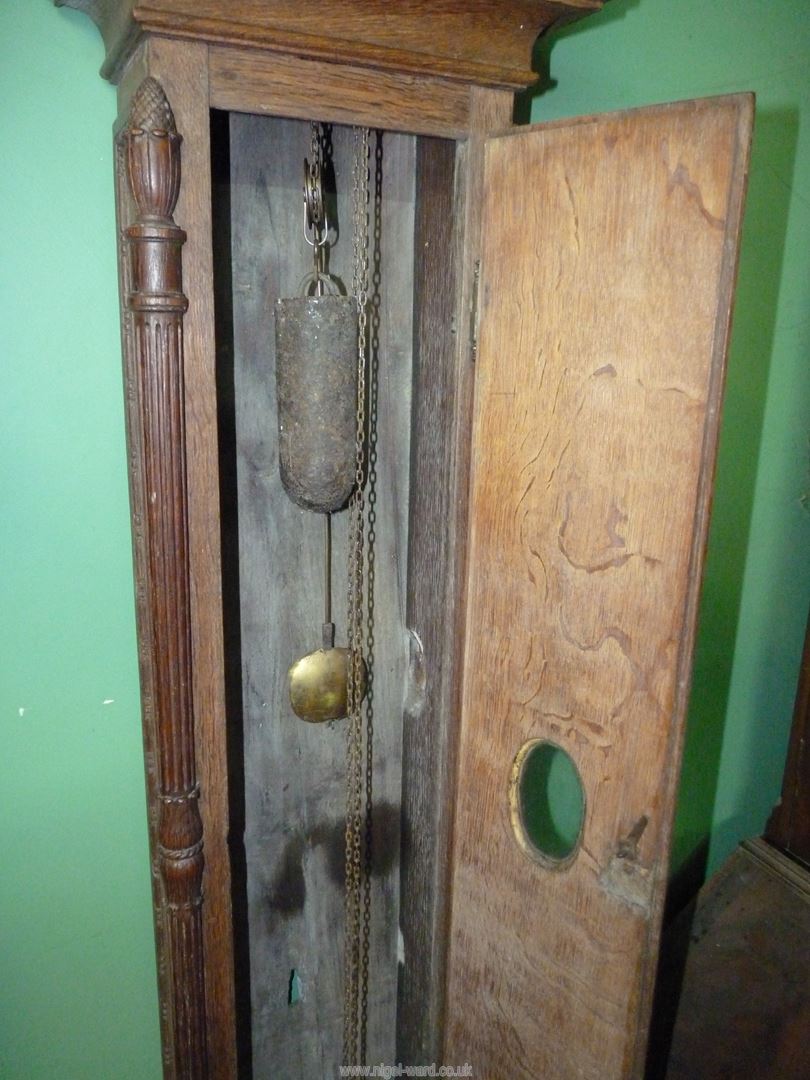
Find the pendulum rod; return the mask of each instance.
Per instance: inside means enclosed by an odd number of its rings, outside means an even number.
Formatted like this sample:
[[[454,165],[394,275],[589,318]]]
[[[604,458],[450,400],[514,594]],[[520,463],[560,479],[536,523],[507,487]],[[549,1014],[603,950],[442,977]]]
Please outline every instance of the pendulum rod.
[[[332,538],[331,513],[327,512],[323,515],[324,521],[324,614],[323,633],[322,637],[324,650],[334,648],[335,628],[332,618],[332,605],[331,601],[332,579],[331,567],[332,557]]]

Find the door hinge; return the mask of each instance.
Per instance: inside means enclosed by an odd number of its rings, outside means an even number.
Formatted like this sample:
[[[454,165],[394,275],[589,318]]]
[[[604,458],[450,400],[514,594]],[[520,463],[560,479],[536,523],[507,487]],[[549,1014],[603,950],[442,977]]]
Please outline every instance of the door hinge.
[[[477,259],[474,264],[472,290],[470,337],[470,357],[473,364],[477,362],[478,348],[479,295],[480,265],[480,259]]]

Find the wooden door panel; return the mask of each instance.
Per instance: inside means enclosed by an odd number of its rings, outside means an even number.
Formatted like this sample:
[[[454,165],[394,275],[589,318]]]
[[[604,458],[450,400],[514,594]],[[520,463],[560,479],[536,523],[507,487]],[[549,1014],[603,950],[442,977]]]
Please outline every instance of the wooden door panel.
[[[480,319],[475,393],[464,665],[453,854],[445,1061],[473,1063],[476,1076],[494,1079],[638,1076],[642,1069],[695,629],[753,105],[742,95],[549,124],[492,139],[487,146],[479,295]],[[510,781],[516,754],[534,738],[560,745],[574,761],[586,792],[584,827],[575,856],[561,863],[543,862],[518,843],[510,815]]]

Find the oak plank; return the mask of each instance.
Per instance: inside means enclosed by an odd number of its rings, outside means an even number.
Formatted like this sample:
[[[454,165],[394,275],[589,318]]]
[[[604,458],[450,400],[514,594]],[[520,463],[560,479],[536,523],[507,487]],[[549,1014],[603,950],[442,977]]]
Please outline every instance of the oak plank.
[[[216,108],[304,119],[316,118],[326,122],[363,125],[387,130],[460,137],[467,132],[469,121],[469,89],[463,84],[432,77],[418,79],[398,73],[363,69],[357,65],[328,64],[303,58],[228,46],[211,46],[211,105]]]
[[[484,135],[510,126],[512,95],[475,88],[470,95],[471,136],[461,144],[431,138],[418,140],[417,175],[414,385],[413,390],[407,623],[410,634],[411,660],[403,732],[403,832],[401,921],[404,957],[399,970],[399,1001],[397,1019],[397,1061],[427,1065],[439,1059],[444,1008],[450,848],[464,617],[463,607],[473,382],[472,341],[476,264],[480,242]]]
[[[480,331],[475,387],[466,629],[453,860],[451,933],[445,1061],[467,1061],[492,1080],[551,1076],[595,1078],[641,1076],[663,898],[708,516],[752,113],[751,98],[738,96],[553,124],[490,140],[485,156]],[[570,754],[583,780],[586,802],[584,833],[574,859],[555,868],[526,855],[511,829],[508,794],[512,763],[526,740],[549,739]]]

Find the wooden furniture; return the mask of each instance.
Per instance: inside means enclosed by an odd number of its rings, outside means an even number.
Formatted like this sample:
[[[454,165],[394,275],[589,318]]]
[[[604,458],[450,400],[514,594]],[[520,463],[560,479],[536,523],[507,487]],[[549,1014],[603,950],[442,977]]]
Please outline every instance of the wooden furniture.
[[[340,217],[347,221],[348,123],[385,131],[373,140],[374,434],[374,853],[369,1060],[472,1062],[478,1077],[638,1077],[643,1063],[708,517],[752,112],[746,95],[510,130],[513,92],[531,82],[528,59],[536,34],[601,7],[599,0],[473,0],[464,4],[359,0],[294,5],[280,0],[66,0],[96,19],[108,48],[103,74],[118,83],[117,174],[123,336],[144,724],[165,1076],[170,1077],[331,1077],[339,1054],[342,885],[342,733],[297,724],[284,699],[286,665],[312,645],[318,537],[279,491],[275,437],[272,302],[301,279],[300,164],[309,144],[308,117],[331,123]],[[564,857],[542,853],[525,821],[523,766],[543,744],[566,756],[579,779],[584,816]],[[336,244],[335,272],[347,274],[346,245]]]

